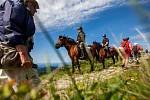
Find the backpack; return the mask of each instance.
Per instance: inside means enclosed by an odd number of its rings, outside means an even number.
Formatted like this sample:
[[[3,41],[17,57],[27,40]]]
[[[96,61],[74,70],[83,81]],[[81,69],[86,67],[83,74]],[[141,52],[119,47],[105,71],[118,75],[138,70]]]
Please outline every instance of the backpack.
[[[5,11],[4,6],[5,6],[5,2],[1,4],[0,7],[0,33],[2,33],[4,29],[3,24],[3,16]]]
[[[14,2],[10,0],[7,0],[1,4],[0,7],[0,30],[1,34],[0,35],[5,34],[5,32],[9,31],[8,27],[10,26],[10,18],[12,7],[14,4]],[[5,8],[6,7],[8,8]]]
[[[125,50],[126,48],[126,42],[124,41],[120,43],[122,44],[120,46],[124,48]]]
[[[129,47],[129,43],[130,44],[128,41],[124,41],[121,43],[121,47],[123,47],[125,51],[130,52],[131,51]]]
[[[131,49],[135,52],[139,51],[138,50],[137,46],[133,46],[133,49]]]
[[[20,59],[18,52],[16,52],[16,49],[12,47],[10,47],[6,44],[4,44],[0,43],[0,69],[7,69],[17,67],[19,66],[21,62]],[[1,37],[5,37],[5,33],[6,35],[8,31],[11,31],[7,28],[10,26],[10,17],[13,5],[14,5],[14,2],[10,0],[5,0],[0,6],[0,35]]]

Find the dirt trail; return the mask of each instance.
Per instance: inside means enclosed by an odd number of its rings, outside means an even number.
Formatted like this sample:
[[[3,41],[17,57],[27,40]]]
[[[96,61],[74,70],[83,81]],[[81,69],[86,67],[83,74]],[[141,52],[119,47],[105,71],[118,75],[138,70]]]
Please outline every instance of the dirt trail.
[[[86,84],[86,83],[90,85],[91,84],[95,82],[102,81],[103,81],[110,78],[115,74],[122,72],[122,68],[116,67],[110,67],[110,68],[102,70],[103,71],[98,72],[94,72],[81,75],[75,76],[75,77],[73,76],[76,83],[83,82]],[[55,85],[56,85],[57,90],[60,90],[65,89],[71,86],[72,84],[72,82],[70,78],[68,77],[64,77],[66,78],[62,78],[58,80],[57,80]]]
[[[106,69],[102,69],[104,70],[97,72],[99,71],[95,72],[89,73],[81,75],[75,75],[73,76],[76,83],[80,83],[84,82],[84,83],[89,85],[95,82],[100,82],[111,78],[115,75],[123,73],[124,71],[128,71],[126,70],[125,70],[120,67],[110,67]],[[71,86],[72,85],[72,81],[71,81],[70,77],[66,76],[56,81],[55,82],[55,86],[57,90],[62,90],[67,88]],[[148,56],[143,56],[140,61],[142,64],[142,61],[148,58]],[[128,64],[128,67],[136,66],[140,66],[135,64],[135,63],[131,63],[133,64]]]

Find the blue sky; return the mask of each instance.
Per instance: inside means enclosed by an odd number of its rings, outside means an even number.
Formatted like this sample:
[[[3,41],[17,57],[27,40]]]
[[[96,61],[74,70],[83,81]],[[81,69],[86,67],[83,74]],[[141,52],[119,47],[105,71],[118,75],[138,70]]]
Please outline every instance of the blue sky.
[[[94,40],[101,42],[102,40],[102,34],[106,32],[106,34],[110,40],[110,45],[115,45],[118,47],[123,37],[125,37],[129,36],[132,43],[136,42],[140,44],[145,48],[147,48],[147,42],[144,41],[148,40],[149,42],[150,34],[149,36],[150,30],[150,1],[148,0],[137,0],[140,1],[140,5],[132,5],[131,3],[127,2],[129,0],[37,0],[39,1],[40,9],[37,15],[43,23],[43,24],[47,29],[55,42],[56,42],[59,35],[63,35],[64,34],[75,39],[76,39],[77,34],[76,29],[78,26],[82,26],[84,31],[86,35],[86,40],[87,44],[91,44]],[[38,26],[37,27],[37,31],[35,35],[34,41],[35,41],[34,49],[32,51],[32,55],[34,59],[34,62],[39,63],[49,62],[52,63],[56,63],[60,62],[60,61],[51,45],[49,44],[44,35],[40,30]],[[64,58],[65,62],[70,62],[70,59],[65,48],[60,48],[59,50]],[[144,33],[144,40],[142,37]]]

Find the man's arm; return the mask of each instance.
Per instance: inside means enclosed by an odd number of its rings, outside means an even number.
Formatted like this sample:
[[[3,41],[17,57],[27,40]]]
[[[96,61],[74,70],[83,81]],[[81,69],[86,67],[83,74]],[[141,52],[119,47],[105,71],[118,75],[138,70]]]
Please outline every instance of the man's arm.
[[[81,32],[80,37],[81,41],[84,42],[85,42],[85,33],[83,32]]]
[[[22,4],[18,3],[19,4],[15,4],[12,8],[10,17],[9,22],[10,24],[6,26],[4,26],[5,28],[6,35],[5,35],[9,41],[10,44],[14,46],[21,44],[25,44],[26,43],[25,38],[26,33],[25,32],[23,29],[24,19],[25,21],[26,15],[26,10],[24,6]],[[6,13],[4,16],[4,17],[8,17]],[[7,6],[6,7],[7,9]]]
[[[22,64],[23,67],[32,67],[32,62],[28,54],[28,49],[26,45],[27,38],[25,30],[26,23],[25,22],[27,14],[26,7],[25,9],[24,5],[19,3],[20,4],[15,4],[13,8],[12,9],[11,15],[10,18],[10,27],[9,27],[11,31],[11,32],[7,34],[10,35],[6,37],[8,38],[10,44],[14,46],[19,54],[20,56],[20,57]]]

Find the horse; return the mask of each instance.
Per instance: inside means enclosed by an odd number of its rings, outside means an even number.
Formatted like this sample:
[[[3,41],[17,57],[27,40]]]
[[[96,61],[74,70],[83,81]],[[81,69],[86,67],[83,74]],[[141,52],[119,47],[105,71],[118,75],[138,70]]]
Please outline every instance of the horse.
[[[71,58],[72,64],[72,72],[73,74],[75,70],[74,67],[77,66],[80,74],[81,72],[82,74],[80,67],[79,61],[80,57],[80,50],[76,41],[73,39],[69,37],[63,36],[59,36],[57,41],[55,45],[55,48],[58,49],[59,49],[59,48],[64,46],[68,52],[69,57]],[[91,71],[92,71],[95,69],[93,68],[94,64],[92,62],[92,58],[91,60],[87,54],[86,57],[90,62],[91,66]]]
[[[113,46],[109,48],[110,53],[115,57],[118,62],[119,59],[119,55],[118,51],[116,47]]]
[[[115,47],[111,47],[109,48],[110,54],[108,57],[107,54],[103,46],[99,43],[95,41],[94,40],[92,47],[94,51],[95,51],[98,56],[98,58],[97,56],[98,60],[101,60],[103,65],[103,68],[105,68],[105,58],[107,58],[111,57],[113,61],[113,64],[115,64],[115,58],[116,58],[118,62],[118,58],[119,54],[116,48]],[[95,54],[95,56],[96,56],[96,55]]]

